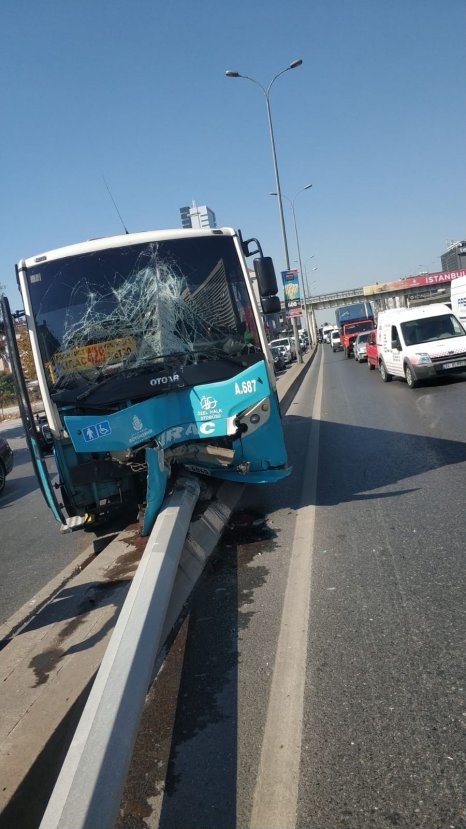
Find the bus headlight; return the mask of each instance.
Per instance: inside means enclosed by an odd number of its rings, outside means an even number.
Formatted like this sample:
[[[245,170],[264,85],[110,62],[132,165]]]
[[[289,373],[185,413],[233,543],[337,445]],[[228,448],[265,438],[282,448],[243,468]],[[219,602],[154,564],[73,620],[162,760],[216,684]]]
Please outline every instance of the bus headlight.
[[[233,435],[237,433],[250,434],[265,424],[270,419],[270,401],[266,397],[234,416],[227,419],[227,435]]]

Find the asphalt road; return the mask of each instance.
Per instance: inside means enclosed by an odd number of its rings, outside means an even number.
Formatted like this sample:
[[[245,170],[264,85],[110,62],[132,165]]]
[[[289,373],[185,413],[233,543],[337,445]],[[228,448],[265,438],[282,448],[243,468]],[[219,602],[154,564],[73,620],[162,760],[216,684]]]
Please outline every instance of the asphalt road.
[[[197,589],[192,609],[151,692],[143,719],[119,823],[120,829],[148,826],[217,829],[298,827],[302,829],[459,829],[466,825],[463,807],[464,744],[460,725],[464,716],[464,573],[466,438],[466,376],[411,390],[401,381],[383,384],[378,373],[322,346],[284,420],[293,476],[274,487],[248,487],[240,512]]]
[[[92,533],[82,531],[63,535],[44,500],[33,470],[21,420],[8,420],[0,423],[0,434],[6,438],[14,452],[14,469],[7,477],[4,491],[0,496],[0,518],[1,524],[0,565],[2,577],[0,581],[0,624],[5,621],[24,604],[31,601],[39,590],[88,547],[92,549],[96,536]]]

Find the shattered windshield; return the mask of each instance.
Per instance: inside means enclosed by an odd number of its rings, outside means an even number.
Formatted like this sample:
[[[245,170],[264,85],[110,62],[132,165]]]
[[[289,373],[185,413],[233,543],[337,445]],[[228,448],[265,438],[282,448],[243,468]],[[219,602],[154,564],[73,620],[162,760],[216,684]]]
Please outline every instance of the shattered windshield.
[[[221,360],[238,364],[238,370],[256,360],[260,352],[258,334],[239,259],[231,237],[209,236],[169,240],[117,247],[39,263],[28,269],[29,288],[40,348],[50,388],[81,387],[115,377],[129,376],[150,370],[169,371],[185,366]]]

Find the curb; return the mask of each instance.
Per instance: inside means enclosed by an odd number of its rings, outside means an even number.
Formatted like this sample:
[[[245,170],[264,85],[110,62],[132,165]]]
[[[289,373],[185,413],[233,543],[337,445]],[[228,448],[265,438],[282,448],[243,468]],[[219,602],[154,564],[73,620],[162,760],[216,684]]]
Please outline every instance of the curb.
[[[280,402],[280,410],[284,416],[292,400],[293,399],[311,366],[317,353],[317,347],[316,345],[311,353],[305,355],[304,364],[300,371],[293,377],[291,382],[284,392],[281,398],[279,396]]]

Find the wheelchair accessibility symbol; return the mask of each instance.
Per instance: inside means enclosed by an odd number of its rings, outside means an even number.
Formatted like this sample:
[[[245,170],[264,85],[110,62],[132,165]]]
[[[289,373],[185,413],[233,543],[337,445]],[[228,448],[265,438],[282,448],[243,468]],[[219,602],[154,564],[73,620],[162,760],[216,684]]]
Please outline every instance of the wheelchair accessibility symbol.
[[[90,426],[86,427],[83,431],[83,436],[85,441],[88,442],[94,441],[100,437],[104,437],[111,434],[111,429],[109,421],[101,421],[100,423]]]

